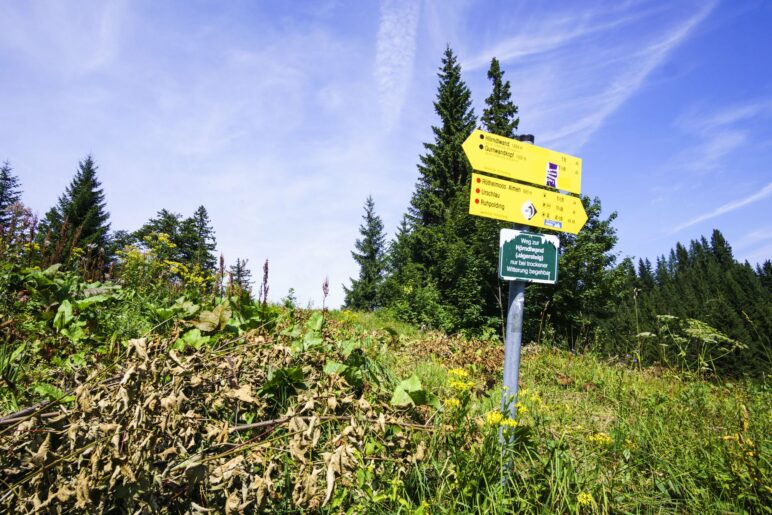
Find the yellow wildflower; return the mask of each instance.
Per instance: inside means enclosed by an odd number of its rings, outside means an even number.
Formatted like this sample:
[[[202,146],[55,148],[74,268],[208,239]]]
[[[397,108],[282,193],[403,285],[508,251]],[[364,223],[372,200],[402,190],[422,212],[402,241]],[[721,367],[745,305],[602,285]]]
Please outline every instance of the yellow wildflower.
[[[502,413],[498,411],[491,411],[486,414],[486,420],[487,424],[495,426],[500,424],[503,419]]]
[[[578,495],[577,500],[578,504],[581,506],[587,506],[591,505],[593,501],[593,497],[592,496],[589,492],[583,491]]]
[[[517,421],[511,418],[505,418],[500,421],[499,425],[507,429],[513,429],[517,427],[518,423]]]
[[[449,386],[458,392],[462,392],[470,390],[474,385],[474,381],[451,380],[449,382]]]
[[[588,436],[588,440],[593,443],[596,443],[600,445],[610,445],[613,441],[611,437],[607,434],[602,432],[597,434]]]
[[[528,408],[521,402],[517,402],[516,405],[516,407],[518,414],[524,414],[528,412]]]
[[[445,400],[444,403],[445,407],[449,409],[455,409],[459,407],[460,407],[460,400],[457,398],[453,397]]]
[[[466,370],[459,368],[455,368],[448,371],[448,375],[449,375],[455,379],[462,380],[467,378],[469,374]]]

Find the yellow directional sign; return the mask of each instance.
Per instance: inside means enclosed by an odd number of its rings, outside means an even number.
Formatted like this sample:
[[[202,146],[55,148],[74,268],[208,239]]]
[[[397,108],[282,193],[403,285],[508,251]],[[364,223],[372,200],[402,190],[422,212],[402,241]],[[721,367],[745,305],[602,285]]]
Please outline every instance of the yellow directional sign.
[[[470,196],[469,213],[474,215],[575,234],[583,227],[587,220],[587,215],[579,198],[543,189],[473,173]]]
[[[479,130],[475,130],[461,146],[474,169],[530,183],[575,193],[581,193],[581,180],[582,162],[580,158],[572,156]]]

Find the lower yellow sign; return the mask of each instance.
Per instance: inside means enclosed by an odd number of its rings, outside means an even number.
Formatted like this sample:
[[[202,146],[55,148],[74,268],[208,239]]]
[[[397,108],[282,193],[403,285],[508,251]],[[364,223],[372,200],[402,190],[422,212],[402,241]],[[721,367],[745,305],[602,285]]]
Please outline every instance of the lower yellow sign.
[[[474,215],[558,231],[577,234],[587,221],[587,215],[579,198],[543,189],[473,173],[470,197],[469,213]]]

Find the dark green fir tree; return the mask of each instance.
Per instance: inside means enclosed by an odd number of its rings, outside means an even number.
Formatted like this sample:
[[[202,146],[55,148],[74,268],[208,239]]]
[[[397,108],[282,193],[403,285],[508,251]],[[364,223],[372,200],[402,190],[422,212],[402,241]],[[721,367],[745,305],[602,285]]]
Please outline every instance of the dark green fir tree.
[[[361,238],[356,240],[355,245],[356,250],[351,253],[360,268],[358,279],[351,279],[351,288],[344,286],[345,296],[344,304],[346,308],[361,310],[373,310],[379,307],[381,299],[380,289],[383,281],[385,262],[385,239],[383,222],[375,212],[375,204],[371,195],[367,197],[364,208],[363,222],[359,229]]]
[[[475,128],[476,119],[473,111],[470,91],[461,78],[461,68],[452,50],[448,47],[444,54],[440,71],[437,98],[434,104],[435,111],[440,119],[440,125],[432,127],[435,142],[423,144],[427,152],[420,157],[418,182],[409,209],[409,219],[413,226],[428,226],[439,225],[447,219],[448,207],[465,185],[469,183],[471,169],[461,147],[463,142]]]
[[[237,288],[242,292],[249,293],[253,283],[251,271],[247,268],[248,260],[237,258],[236,263],[230,266],[228,270],[229,281],[232,286]]]
[[[21,195],[20,182],[18,177],[14,175],[10,164],[7,160],[0,168],[0,231],[4,232],[8,230],[12,215],[9,208],[21,200]]]
[[[429,325],[451,331],[479,328],[484,320],[478,262],[469,243],[475,237],[475,223],[467,213],[471,169],[461,147],[463,142],[475,128],[476,120],[471,103],[471,92],[461,78],[461,69],[452,50],[448,47],[443,55],[436,100],[434,106],[440,123],[432,127],[435,141],[423,144],[426,151],[419,159],[419,178],[406,215],[406,227],[398,235],[393,248],[399,249],[400,257],[391,271],[386,290],[389,298],[388,303],[399,316],[412,322]]]
[[[492,83],[492,91],[485,101],[486,106],[480,120],[486,131],[505,137],[514,137],[519,124],[518,108],[511,99],[510,82],[503,79],[504,72],[500,67],[499,61],[494,57],[487,74]]]
[[[480,279],[483,285],[481,303],[488,321],[486,325],[497,328],[502,333],[506,305],[507,285],[498,276],[499,230],[512,225],[500,221],[484,218],[472,217],[477,228],[473,242],[474,254],[479,261]],[[515,136],[519,123],[518,108],[512,100],[509,81],[503,79],[504,73],[497,58],[492,58],[487,76],[491,83],[491,93],[485,100],[485,107],[480,120],[484,130],[502,136],[511,138]]]
[[[49,210],[42,221],[39,234],[45,242],[47,259],[67,264],[74,248],[78,248],[89,254],[108,248],[109,222],[109,214],[106,210],[106,206],[104,194],[96,174],[97,169],[92,158],[89,154],[85,160],[80,162],[79,167],[73,179],[63,195],[59,199],[57,205]]]
[[[198,207],[192,216],[182,221],[180,228],[179,239],[180,237],[179,247],[185,261],[191,264],[200,266],[202,270],[214,271],[216,266],[217,260],[215,253],[216,247],[216,241],[214,231],[206,209],[203,205]]]

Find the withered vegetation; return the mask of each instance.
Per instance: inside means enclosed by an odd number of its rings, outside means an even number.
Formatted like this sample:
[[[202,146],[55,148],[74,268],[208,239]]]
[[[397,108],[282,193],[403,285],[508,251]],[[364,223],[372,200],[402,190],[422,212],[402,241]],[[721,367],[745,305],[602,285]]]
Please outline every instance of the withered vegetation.
[[[328,336],[302,352],[293,349],[292,336],[254,331],[239,341],[214,348],[205,346],[197,351],[174,351],[171,339],[149,338],[130,340],[118,375],[108,368],[92,370],[87,377],[81,377],[71,396],[5,417],[0,428],[0,509],[7,512],[138,511],[207,511],[212,508],[227,513],[270,510],[272,506],[289,505],[305,510],[315,511],[331,503],[336,486],[357,487],[354,471],[370,464],[373,475],[406,466],[422,458],[428,411],[390,406],[386,372],[373,363],[356,343],[341,347]],[[345,379],[336,373],[323,372],[330,363],[356,365],[358,375]]]

